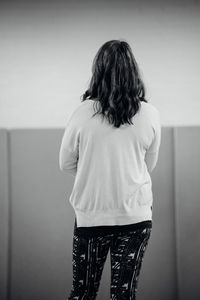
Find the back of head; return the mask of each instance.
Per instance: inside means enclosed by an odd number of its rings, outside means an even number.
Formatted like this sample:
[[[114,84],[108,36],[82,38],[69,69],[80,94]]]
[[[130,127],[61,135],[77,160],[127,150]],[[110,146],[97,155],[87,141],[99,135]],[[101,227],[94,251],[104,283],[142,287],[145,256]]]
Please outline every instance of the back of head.
[[[133,124],[131,119],[137,112],[140,108],[140,101],[148,102],[145,98],[145,90],[144,85],[140,77],[138,65],[134,57],[130,46],[126,41],[116,40],[110,40],[103,44],[98,51],[94,59],[92,67],[92,76],[88,90],[82,95],[82,101],[89,99],[95,100],[93,104],[101,104],[96,108],[97,112],[93,116],[98,113],[107,118],[110,124],[112,124],[117,128],[126,123]]]

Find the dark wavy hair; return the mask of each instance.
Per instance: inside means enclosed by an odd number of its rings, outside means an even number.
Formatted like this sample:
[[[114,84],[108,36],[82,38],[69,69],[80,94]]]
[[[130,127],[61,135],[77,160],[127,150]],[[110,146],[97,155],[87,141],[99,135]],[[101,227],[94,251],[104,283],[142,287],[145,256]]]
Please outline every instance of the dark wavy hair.
[[[93,104],[100,104],[97,108],[96,106],[97,111],[93,116],[100,113],[103,117],[106,117],[110,124],[114,124],[115,127],[119,128],[121,124],[127,123],[133,125],[132,118],[140,108],[140,101],[148,102],[145,98],[145,88],[140,75],[138,66],[133,54],[131,48],[127,42],[123,40],[110,40],[103,44],[98,51],[94,59],[92,67],[92,76],[89,87],[81,97],[81,102],[90,99],[95,100]]]

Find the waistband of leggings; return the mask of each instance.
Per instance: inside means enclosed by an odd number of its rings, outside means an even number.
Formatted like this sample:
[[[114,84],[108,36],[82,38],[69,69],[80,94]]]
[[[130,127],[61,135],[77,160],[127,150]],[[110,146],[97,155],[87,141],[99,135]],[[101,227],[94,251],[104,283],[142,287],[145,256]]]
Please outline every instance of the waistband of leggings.
[[[74,233],[78,235],[79,236],[100,236],[108,234],[112,234],[122,232],[127,232],[135,230],[143,229],[148,228],[152,228],[152,220],[148,220],[137,223],[124,225],[120,225],[100,226],[82,227],[78,227],[77,229],[76,218],[75,220],[74,229]]]

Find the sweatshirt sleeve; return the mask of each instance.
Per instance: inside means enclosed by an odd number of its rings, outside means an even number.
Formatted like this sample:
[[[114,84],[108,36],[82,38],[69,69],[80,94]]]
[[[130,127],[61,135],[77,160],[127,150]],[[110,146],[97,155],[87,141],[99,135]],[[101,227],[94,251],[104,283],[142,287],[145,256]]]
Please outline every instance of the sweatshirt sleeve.
[[[61,171],[69,173],[73,176],[76,177],[78,159],[79,157],[79,134],[78,125],[73,117],[73,113],[68,120],[67,124],[65,128],[61,143],[59,154],[59,166]]]
[[[149,172],[152,172],[156,165],[158,160],[159,151],[161,142],[161,129],[160,114],[158,110],[156,110],[156,113],[153,124],[154,138],[151,144],[147,150],[146,152],[145,159]]]

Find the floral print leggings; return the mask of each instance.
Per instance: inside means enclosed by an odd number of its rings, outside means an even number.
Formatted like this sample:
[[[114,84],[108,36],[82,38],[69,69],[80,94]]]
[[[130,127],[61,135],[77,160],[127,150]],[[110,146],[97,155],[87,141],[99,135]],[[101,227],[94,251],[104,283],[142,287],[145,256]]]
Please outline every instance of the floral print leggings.
[[[109,233],[102,236],[78,236],[74,229],[73,244],[73,281],[70,296],[66,299],[71,300],[91,300],[96,299],[99,288],[102,273],[109,249],[110,249],[111,274],[110,297],[111,300],[135,300],[139,275],[144,255],[150,236],[152,228],[147,227],[145,228],[133,229],[127,232]]]

